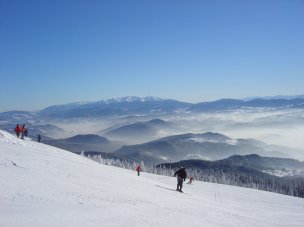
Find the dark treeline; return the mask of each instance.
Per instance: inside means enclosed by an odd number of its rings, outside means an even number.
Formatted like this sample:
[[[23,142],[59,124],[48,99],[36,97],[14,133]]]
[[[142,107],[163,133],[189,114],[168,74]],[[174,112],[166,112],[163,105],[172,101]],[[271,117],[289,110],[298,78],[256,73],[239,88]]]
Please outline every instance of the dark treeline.
[[[267,174],[257,171],[254,173],[239,172],[229,171],[222,169],[211,169],[205,170],[191,169],[187,169],[188,174],[192,176],[196,179],[201,181],[217,183],[237,186],[250,188],[268,191],[288,195],[304,198],[304,178],[300,177],[279,177]]]
[[[279,177],[267,174],[257,170],[248,171],[248,169],[240,170],[218,168],[210,169],[205,169],[187,168],[188,177],[192,176],[195,180],[215,183],[231,185],[262,190],[272,192],[304,198],[304,177]],[[137,162],[128,161],[116,159],[105,159],[101,156],[94,155],[96,156],[86,156],[86,157],[102,164],[114,166],[134,170],[139,163]],[[176,166],[170,166],[160,165],[158,166],[148,165],[142,162],[140,162],[142,168],[145,172],[162,175],[169,176],[173,176],[173,174],[177,168]]]

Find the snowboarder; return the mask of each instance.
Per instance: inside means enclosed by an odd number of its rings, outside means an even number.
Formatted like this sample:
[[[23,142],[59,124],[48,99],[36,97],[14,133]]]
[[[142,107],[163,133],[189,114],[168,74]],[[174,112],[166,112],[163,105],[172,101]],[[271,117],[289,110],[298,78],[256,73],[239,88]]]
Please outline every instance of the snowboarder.
[[[182,168],[178,170],[174,173],[174,177],[177,176],[177,189],[175,190],[182,192],[183,182],[184,181],[186,180],[187,174],[185,170],[185,167],[182,167]]]
[[[21,130],[19,126],[19,124],[17,124],[15,128],[15,132],[18,139],[21,131]]]
[[[39,133],[37,136],[37,141],[40,142],[41,140],[41,135]]]
[[[192,176],[189,178],[189,182],[186,184],[192,184],[192,183],[194,179]]]
[[[140,164],[136,167],[136,170],[139,177],[141,171],[142,171]]]

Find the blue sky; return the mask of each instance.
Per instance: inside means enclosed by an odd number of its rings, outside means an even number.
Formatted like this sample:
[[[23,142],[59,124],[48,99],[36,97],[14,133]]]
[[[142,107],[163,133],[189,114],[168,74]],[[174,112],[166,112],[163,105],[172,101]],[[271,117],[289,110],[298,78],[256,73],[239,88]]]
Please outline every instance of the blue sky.
[[[77,101],[95,101],[114,97],[129,96],[154,96],[192,102],[196,102],[226,98],[242,98],[250,96],[262,96],[303,94],[304,79],[304,1],[299,0],[223,1],[166,0],[78,1],[62,1],[52,0],[46,1],[0,0],[0,111],[13,110],[37,110],[53,104],[62,104]]]

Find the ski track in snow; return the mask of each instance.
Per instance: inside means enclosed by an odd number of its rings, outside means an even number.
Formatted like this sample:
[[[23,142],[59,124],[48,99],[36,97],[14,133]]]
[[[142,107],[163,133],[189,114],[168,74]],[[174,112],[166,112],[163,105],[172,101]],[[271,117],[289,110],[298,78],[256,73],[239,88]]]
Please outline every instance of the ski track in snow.
[[[6,132],[0,130],[0,227],[25,227],[54,226],[75,227],[88,226],[92,227],[107,226],[222,226],[303,226],[304,220],[304,199],[263,191],[196,181],[193,185],[184,184],[184,194],[175,192],[176,182],[175,178],[149,174],[143,172],[140,177],[133,171],[118,168],[99,164],[75,154],[57,148],[27,140],[20,140]]]

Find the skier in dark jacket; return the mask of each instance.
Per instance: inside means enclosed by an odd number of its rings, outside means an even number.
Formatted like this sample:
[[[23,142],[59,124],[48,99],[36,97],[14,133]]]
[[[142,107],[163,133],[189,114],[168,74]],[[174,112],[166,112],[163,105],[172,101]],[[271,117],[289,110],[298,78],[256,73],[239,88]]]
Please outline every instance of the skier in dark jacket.
[[[28,129],[26,127],[24,130],[24,136],[26,136],[27,138],[28,134]]]
[[[183,182],[184,181],[186,180],[187,174],[184,167],[182,167],[182,168],[178,170],[174,173],[174,177],[177,176],[177,189],[175,190],[182,192]]]
[[[37,141],[40,142],[41,140],[41,135],[39,133],[37,136]]]

